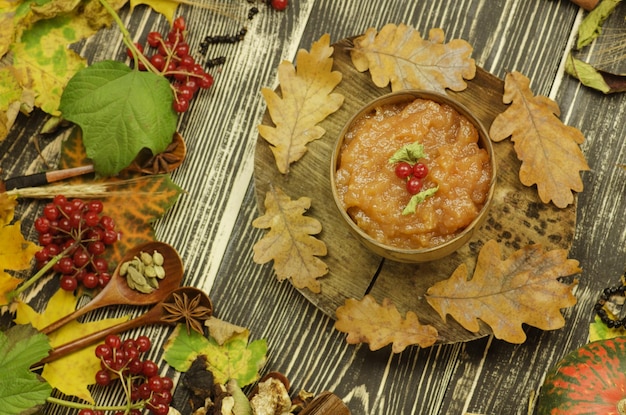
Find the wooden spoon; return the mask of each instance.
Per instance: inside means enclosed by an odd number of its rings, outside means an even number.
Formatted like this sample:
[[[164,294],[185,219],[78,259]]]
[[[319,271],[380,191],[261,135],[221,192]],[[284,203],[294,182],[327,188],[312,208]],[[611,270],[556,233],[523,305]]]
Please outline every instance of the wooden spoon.
[[[43,334],[49,334],[71,321],[93,310],[110,305],[135,305],[142,306],[154,304],[164,299],[176,288],[180,286],[184,273],[182,261],[176,250],[171,246],[163,242],[153,241],[136,246],[129,250],[118,264],[109,282],[89,303],[70,314],[40,330]],[[151,254],[156,250],[161,253],[164,259],[165,278],[159,281],[159,288],[147,294],[131,289],[123,276],[119,275],[121,264],[132,259],[142,251]]]
[[[180,323],[185,323],[185,318],[182,316],[177,320],[168,317],[173,317],[165,308],[164,304],[176,304],[176,297],[181,298],[185,296],[190,300],[200,296],[198,305],[210,309],[205,317],[208,318],[212,312],[213,308],[211,300],[205,292],[199,289],[192,287],[180,287],[168,293],[169,295],[145,313],[140,316],[130,320],[90,334],[62,345],[51,350],[48,356],[32,367],[36,368],[65,356],[102,340],[108,335],[120,333],[138,327],[156,324],[169,325],[174,325]]]

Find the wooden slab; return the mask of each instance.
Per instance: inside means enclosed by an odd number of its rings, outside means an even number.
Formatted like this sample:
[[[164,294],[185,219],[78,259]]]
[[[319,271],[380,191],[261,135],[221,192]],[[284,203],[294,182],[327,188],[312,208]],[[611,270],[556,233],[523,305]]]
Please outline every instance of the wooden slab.
[[[352,236],[336,210],[330,189],[329,174],[332,148],[343,126],[358,109],[369,101],[391,91],[386,88],[378,88],[372,83],[369,72],[359,73],[352,65],[349,52],[353,45],[351,39],[344,39],[334,45],[334,69],[343,73],[343,80],[334,92],[344,94],[345,100],[343,106],[319,125],[327,131],[324,136],[308,145],[308,152],[301,160],[292,164],[289,173],[284,175],[278,172],[268,143],[259,136],[256,147],[254,176],[259,209],[263,212],[265,195],[270,185],[279,187],[294,200],[304,196],[312,198],[312,206],[307,214],[320,220],[324,229],[318,237],[328,246],[328,255],[322,258],[329,268],[329,273],[321,279],[322,290],[320,294],[315,294],[306,289],[300,290],[303,295],[324,313],[334,318],[336,309],[349,298],[361,299],[367,293],[371,294],[380,302],[384,298],[390,298],[401,312],[414,311],[421,322],[434,325],[439,332],[439,343],[468,341],[490,334],[489,328],[485,326],[477,333],[468,332],[449,317],[445,323],[423,298],[425,293],[435,282],[447,279],[461,263],[467,264],[469,270],[473,270],[478,251],[487,240],[494,239],[500,242],[504,257],[527,244],[540,243],[547,249],[570,248],[574,233],[576,218],[575,204],[563,210],[540,202],[535,188],[523,187],[518,177],[520,163],[509,140],[493,144],[497,160],[498,179],[493,206],[485,223],[468,244],[454,254],[441,260],[423,264],[401,264],[372,255]],[[488,129],[495,117],[507,108],[502,102],[503,81],[478,67],[476,77],[469,82],[466,91],[448,93],[470,108]],[[273,125],[267,111],[262,123]]]

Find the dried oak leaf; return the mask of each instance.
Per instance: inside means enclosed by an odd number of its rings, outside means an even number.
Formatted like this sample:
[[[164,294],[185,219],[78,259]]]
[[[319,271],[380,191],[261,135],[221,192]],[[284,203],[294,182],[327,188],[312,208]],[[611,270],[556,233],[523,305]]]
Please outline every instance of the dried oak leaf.
[[[579,273],[578,261],[567,258],[567,251],[562,249],[544,251],[540,245],[528,245],[516,251],[506,260],[501,260],[501,250],[496,240],[490,240],[484,245],[479,254],[473,276],[469,279],[466,265],[462,264],[457,268],[449,279],[437,283],[427,291],[426,299],[445,321],[446,315],[450,315],[469,331],[476,333],[479,329],[479,319],[491,327],[495,337],[513,343],[524,343],[526,336],[522,328],[523,323],[545,330],[553,330],[563,327],[565,322],[560,310],[575,305],[576,298],[571,291],[578,281],[569,284],[560,282],[558,278]]]
[[[376,28],[370,28],[361,36],[355,39],[351,56],[353,64],[358,71],[363,72],[369,69],[374,84],[379,87],[386,87],[390,82],[392,91],[411,89],[425,89],[445,93],[446,88],[456,91],[463,91],[468,86],[464,80],[474,78],[476,70],[475,61],[470,57],[473,49],[469,43],[460,39],[454,39],[444,45],[444,31],[438,28],[429,30],[429,39],[423,39],[418,31],[406,25],[387,24],[377,33]]]
[[[323,225],[316,219],[302,215],[310,208],[311,199],[306,196],[294,201],[290,199],[281,189],[271,185],[266,195],[264,206],[266,210],[265,214],[255,219],[252,223],[253,227],[271,230],[254,245],[253,261],[261,265],[274,259],[274,269],[280,282],[289,278],[296,288],[307,288],[315,293],[319,293],[321,289],[318,279],[328,272],[326,264],[317,257],[327,255],[326,244],[313,236],[321,232]]]
[[[389,299],[385,298],[380,306],[371,295],[366,295],[361,301],[354,299],[347,299],[344,305],[338,308],[336,312],[337,319],[334,326],[337,330],[348,334],[347,339],[348,344],[368,343],[371,350],[377,350],[391,343],[393,353],[400,353],[409,345],[417,344],[421,347],[428,347],[436,343],[438,332],[433,326],[420,324],[417,315],[411,311],[407,312],[404,319]]]
[[[342,74],[337,71],[332,71],[333,60],[331,56],[334,49],[329,46],[330,36],[326,34],[313,44],[310,53],[305,50],[298,51],[296,59],[297,67],[287,61],[283,61],[278,68],[278,77],[281,95],[268,88],[263,88],[262,93],[274,126],[258,125],[259,134],[269,143],[275,158],[278,170],[282,173],[287,173],[291,163],[300,159],[307,151],[306,144],[322,137],[326,130],[316,125],[342,106],[344,99],[343,95],[331,92],[341,82]]]
[[[560,110],[557,104],[547,97],[534,96],[529,87],[530,80],[519,72],[508,73],[505,79],[503,102],[511,105],[507,110],[497,116],[493,122],[489,132],[492,140],[498,142],[511,136],[517,156],[522,162],[519,174],[521,182],[527,186],[537,185],[538,194],[543,203],[552,201],[558,208],[565,208],[575,200],[572,191],[580,192],[584,188],[579,172],[590,169],[579,146],[585,139],[580,130],[563,124],[559,119]]]

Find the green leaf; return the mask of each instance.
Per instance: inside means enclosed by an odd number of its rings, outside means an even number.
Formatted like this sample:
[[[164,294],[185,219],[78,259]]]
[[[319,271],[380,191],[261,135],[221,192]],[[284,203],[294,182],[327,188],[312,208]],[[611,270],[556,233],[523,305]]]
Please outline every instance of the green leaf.
[[[578,79],[583,85],[600,91],[604,93],[610,93],[611,89],[600,72],[591,65],[575,58],[570,55],[566,61],[565,68],[565,72]]]
[[[404,146],[393,154],[389,160],[389,164],[393,164],[401,162],[406,162],[412,165],[416,163],[421,158],[425,157],[424,148],[422,144],[418,142],[415,142]]]
[[[163,152],[172,141],[178,118],[172,107],[173,93],[168,80],[162,76],[150,72],[133,70],[123,63],[114,61],[102,61],[94,64],[80,71],[71,79],[62,95],[60,109],[64,118],[79,125],[83,132],[83,140],[88,158],[93,160],[96,171],[100,176],[114,176],[130,164],[144,147],[156,154]]]
[[[438,191],[439,187],[436,187],[427,189],[422,191],[412,196],[408,204],[403,210],[402,214],[407,215],[413,213],[415,213],[417,205],[433,195]]]
[[[602,34],[602,27],[605,21],[610,15],[621,1],[622,0],[603,0],[586,16],[579,27],[578,31],[577,50],[589,44]]]
[[[213,375],[216,383],[225,384],[230,380],[236,380],[239,386],[246,386],[259,378],[258,372],[265,362],[267,350],[267,344],[265,340],[261,339],[248,343],[248,330],[234,334],[221,345],[211,337],[207,338],[194,331],[187,333],[180,324],[174,332],[164,347],[165,351],[164,358],[169,365],[182,372],[187,371],[197,356],[204,356],[207,363],[207,368]]]
[[[593,322],[590,323],[589,332],[589,342],[595,342],[593,341],[603,340],[626,336],[626,329],[622,327],[618,328],[610,328],[596,315]],[[616,316],[611,316],[614,318]]]
[[[36,363],[48,354],[50,347],[47,336],[40,333],[30,325],[16,325],[4,332],[0,332],[0,402],[2,402],[2,414],[10,415],[24,413],[37,405],[43,405],[53,390],[49,384],[41,381],[35,374],[30,371],[30,366]]]

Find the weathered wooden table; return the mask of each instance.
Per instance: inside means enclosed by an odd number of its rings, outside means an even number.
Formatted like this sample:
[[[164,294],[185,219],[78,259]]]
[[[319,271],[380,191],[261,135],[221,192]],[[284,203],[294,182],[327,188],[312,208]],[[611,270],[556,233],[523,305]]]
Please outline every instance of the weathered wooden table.
[[[281,371],[291,380],[293,390],[305,389],[317,393],[328,389],[343,399],[354,414],[532,414],[532,396],[537,393],[547,370],[567,352],[586,342],[594,303],[602,288],[613,284],[624,270],[626,172],[618,166],[626,162],[625,96],[619,94],[607,96],[584,87],[563,72],[564,59],[571,47],[584,11],[567,0],[444,0],[408,2],[404,0],[369,1],[292,0],[284,13],[264,9],[251,21],[244,41],[214,53],[226,55],[226,63],[214,73],[216,82],[181,119],[180,128],[189,149],[184,165],[173,173],[172,179],[187,192],[156,226],[158,238],[175,246],[186,264],[185,283],[209,291],[218,317],[249,328],[253,338],[266,338],[270,349],[265,371]],[[252,261],[252,247],[265,233],[250,226],[259,213],[254,183],[254,164],[257,130],[265,111],[260,88],[277,86],[276,68],[282,60],[293,61],[298,48],[307,49],[325,33],[330,33],[332,43],[363,33],[368,27],[380,28],[387,23],[406,23],[426,34],[432,28],[443,28],[447,39],[463,38],[473,46],[476,64],[502,80],[507,72],[517,70],[530,78],[533,93],[551,97],[560,105],[562,122],[580,129],[586,138],[583,148],[591,169],[583,174],[585,189],[577,198],[577,221],[569,257],[579,260],[583,270],[576,292],[579,304],[565,311],[566,327],[549,333],[528,327],[526,343],[511,345],[488,336],[467,342],[437,345],[424,349],[413,347],[394,355],[389,347],[373,352],[366,346],[347,346],[344,334],[334,330],[332,319],[287,282],[277,282],[270,264],[259,266]],[[0,143],[0,164],[4,177],[40,171],[34,140],[45,117],[39,113],[20,118],[7,140]],[[197,43],[206,34],[237,33],[242,23],[193,6],[179,6]],[[115,29],[101,32],[79,47],[82,54],[95,60],[123,58],[126,49],[117,40]],[[167,27],[165,20],[138,8],[132,14],[130,27],[139,39],[152,29]],[[18,214],[33,218],[36,210],[36,203],[21,203]],[[157,342],[166,340],[169,331],[147,327]],[[44,153],[56,145],[51,137],[38,137]],[[232,0],[241,6],[243,20],[250,3]],[[183,403],[187,396],[180,388],[174,398]],[[30,298],[34,307],[41,307],[45,298]],[[45,413],[67,413],[51,407]],[[114,310],[104,310],[99,315],[112,315]]]

